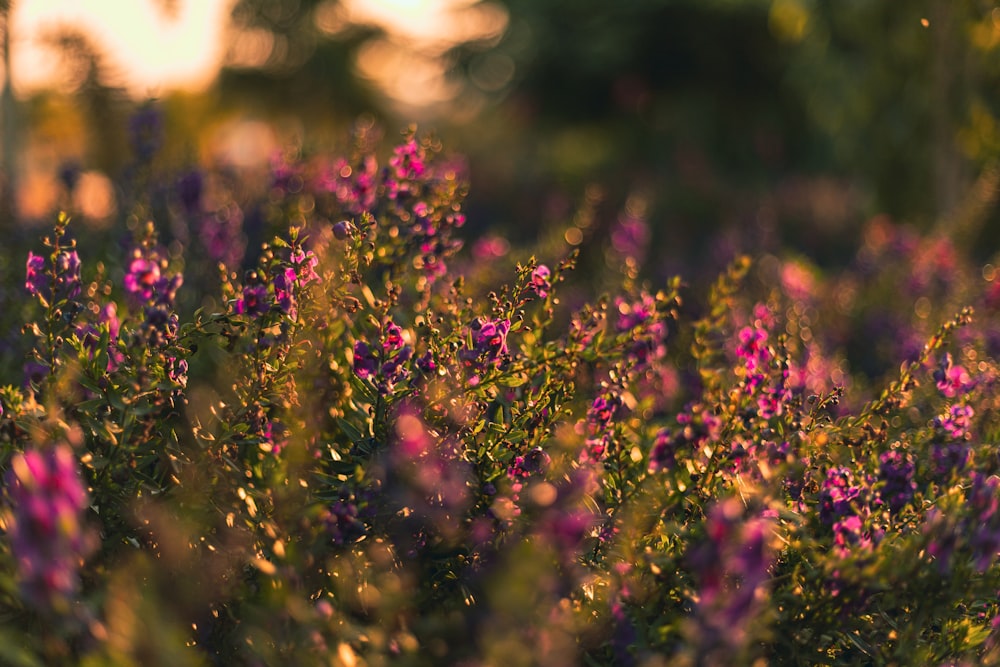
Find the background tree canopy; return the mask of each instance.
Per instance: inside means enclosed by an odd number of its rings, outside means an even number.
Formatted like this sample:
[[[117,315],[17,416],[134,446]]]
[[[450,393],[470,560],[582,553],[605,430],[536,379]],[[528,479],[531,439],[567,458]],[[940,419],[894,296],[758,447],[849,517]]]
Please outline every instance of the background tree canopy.
[[[468,158],[473,187],[469,205],[471,234],[491,228],[522,242],[590,207],[586,234],[601,240],[626,208],[647,218],[663,274],[706,267],[712,271],[737,248],[749,251],[795,250],[831,266],[843,262],[865,221],[882,213],[924,229],[939,228],[975,252],[996,228],[1000,11],[987,1],[837,2],[830,0],[629,0],[612,4],[596,0],[490,0],[470,6],[505,20],[503,32],[455,45],[438,55],[454,94],[448,101],[423,108],[402,107],[364,75],[365,47],[375,42],[392,45],[381,27],[356,23],[338,0],[237,0],[232,9],[228,58],[213,88],[202,95],[164,96],[174,159],[192,159],[194,146],[222,119],[236,115],[292,126],[300,144],[340,135],[359,114],[370,113],[390,132],[416,119]],[[59,43],[81,74],[76,88],[92,138],[82,160],[113,175],[129,160],[122,142],[110,140],[101,119],[126,113],[130,105],[102,66],[102,49],[79,35],[64,35]],[[52,94],[20,102],[32,128],[52,124]]]

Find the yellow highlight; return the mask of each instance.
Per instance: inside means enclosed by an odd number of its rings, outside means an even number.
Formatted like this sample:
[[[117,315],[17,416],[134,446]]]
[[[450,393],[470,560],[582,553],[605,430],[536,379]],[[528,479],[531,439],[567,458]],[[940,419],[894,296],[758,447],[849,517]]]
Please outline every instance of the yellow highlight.
[[[798,42],[805,36],[809,21],[809,13],[799,0],[774,0],[769,15],[769,26],[772,33],[779,39],[790,42]]]

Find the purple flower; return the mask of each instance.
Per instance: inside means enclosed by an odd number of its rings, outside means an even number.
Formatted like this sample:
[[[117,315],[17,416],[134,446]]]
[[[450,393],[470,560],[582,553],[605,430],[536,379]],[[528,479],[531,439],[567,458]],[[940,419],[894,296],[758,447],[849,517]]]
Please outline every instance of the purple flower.
[[[411,136],[402,144],[395,148],[389,162],[386,181],[387,195],[392,200],[401,200],[414,193],[414,187],[411,183],[423,177],[427,168],[426,161],[426,153],[415,138]]]
[[[25,289],[33,296],[41,295],[46,297],[49,287],[49,276],[45,273],[46,265],[45,258],[29,251],[27,260]]]
[[[961,473],[968,466],[971,450],[965,442],[953,442],[939,443],[935,442],[932,447],[931,453],[932,473],[936,479],[947,479],[954,473]]]
[[[535,447],[526,454],[522,456],[516,456],[507,470],[507,476],[511,479],[525,479],[536,474],[544,474],[551,464],[551,459],[549,455],[539,447]]]
[[[469,332],[471,340],[471,347],[467,347],[459,352],[459,357],[466,369],[474,375],[485,369],[499,366],[508,355],[507,336],[511,325],[509,320],[491,320],[483,318],[476,318],[469,326]]]
[[[526,286],[525,293],[525,297],[533,295],[543,299],[547,297],[551,288],[551,271],[546,265],[540,264],[531,273],[530,280]]]
[[[166,368],[168,378],[180,387],[186,387],[187,383],[187,374],[189,369],[189,365],[187,360],[173,356],[169,356],[166,360]]]
[[[242,296],[235,302],[234,309],[237,314],[243,314],[253,317],[257,317],[267,313],[270,308],[270,302],[267,289],[265,285],[257,284],[244,286]]]
[[[356,341],[354,347],[354,372],[360,379],[371,379],[377,386],[381,393],[389,393],[396,384],[406,379],[409,374],[407,364],[412,356],[412,348],[405,343],[402,329],[390,320],[383,328],[380,345],[373,348],[363,341]]]
[[[135,257],[130,263],[124,279],[124,286],[127,293],[135,298],[138,302],[143,303],[151,301],[156,293],[156,288],[161,278],[159,263],[152,259],[141,257]]]
[[[75,457],[68,445],[58,445],[42,450],[31,450],[13,455],[5,481],[10,507],[8,530],[12,553],[16,561],[22,590],[26,598],[42,609],[63,608],[79,588],[78,568],[89,547],[88,540],[82,524],[82,516],[88,505],[88,499],[78,471]]]
[[[870,536],[864,532],[862,519],[856,515],[849,515],[835,522],[832,527],[834,535],[834,549],[841,558],[846,557],[859,550],[870,550],[873,544]]]
[[[419,372],[425,375],[432,375],[437,369],[437,365],[432,354],[429,350],[415,360],[415,366]]]
[[[382,346],[384,351],[388,353],[394,352],[400,350],[405,344],[402,334],[402,329],[393,322],[389,322],[384,329],[383,336],[383,342]]]
[[[297,282],[297,275],[293,268],[289,267],[277,272],[273,277],[274,296],[275,302],[279,309],[289,317],[294,320],[297,316],[297,302],[294,293]]]
[[[192,216],[198,213],[201,209],[201,205],[203,190],[203,177],[201,172],[196,170],[192,170],[181,177],[177,182],[176,190],[178,198],[183,208],[188,215]]]
[[[738,359],[743,360],[747,384],[751,391],[765,383],[767,378],[767,371],[771,358],[771,354],[767,344],[768,332],[760,326],[748,326],[741,329],[738,335],[739,341],[736,351]]]
[[[676,466],[676,448],[670,430],[664,428],[659,431],[650,453],[649,462],[649,472],[653,473],[662,470],[673,470]]]
[[[938,369],[933,372],[937,387],[945,397],[952,398],[971,389],[973,382],[965,368],[960,365],[955,365],[950,354],[945,354]]]
[[[304,286],[312,282],[319,282],[319,277],[315,270],[319,260],[311,250],[304,250],[300,248],[296,248],[291,254],[290,261],[294,270],[295,277],[295,281],[298,286]]]
[[[935,418],[934,425],[948,437],[955,440],[964,440],[968,438],[971,421],[974,412],[971,406],[962,404],[959,404],[950,406],[948,413]]]
[[[76,250],[59,250],[54,257],[53,272],[55,276],[55,285],[52,284],[52,277],[47,270],[47,263],[44,257],[29,252],[26,264],[26,274],[25,287],[29,294],[40,299],[46,304],[63,299],[73,299],[80,295],[81,287],[81,278],[80,273],[81,263]]]
[[[606,451],[613,441],[613,431],[612,422],[616,414],[623,404],[620,393],[615,389],[608,389],[594,400],[587,413],[586,422],[586,448],[581,454],[581,460],[586,461],[599,461],[604,458]]]
[[[819,495],[819,518],[825,525],[831,525],[839,519],[856,513],[854,503],[858,501],[861,495],[861,489],[854,484],[853,474],[847,468],[837,467],[828,470]]]
[[[618,296],[615,300],[615,307],[618,313],[616,324],[616,330],[618,334],[629,333],[631,339],[628,345],[627,355],[634,369],[643,369],[652,361],[663,356],[665,349],[663,343],[667,330],[665,323],[658,317],[655,299],[650,294],[642,293],[636,301],[630,302]]]
[[[718,656],[740,648],[746,640],[750,624],[756,615],[760,600],[759,591],[767,584],[772,557],[767,542],[768,520],[758,517],[745,517],[743,505],[738,499],[730,498],[717,504],[710,509],[705,523],[706,540],[688,554],[700,584],[696,607],[696,641],[700,649]]]
[[[880,455],[880,462],[879,479],[882,484],[878,493],[879,497],[889,508],[893,512],[898,512],[908,503],[912,500],[916,489],[916,484],[913,480],[914,470],[914,465],[900,450],[890,450]]]
[[[367,379],[371,378],[376,374],[378,365],[378,359],[371,351],[368,345],[362,341],[358,340],[354,346],[354,370],[356,375],[362,379]]]
[[[80,272],[81,262],[75,249],[70,251],[60,251],[55,257],[55,267],[58,297],[76,298],[81,290],[81,279]]]

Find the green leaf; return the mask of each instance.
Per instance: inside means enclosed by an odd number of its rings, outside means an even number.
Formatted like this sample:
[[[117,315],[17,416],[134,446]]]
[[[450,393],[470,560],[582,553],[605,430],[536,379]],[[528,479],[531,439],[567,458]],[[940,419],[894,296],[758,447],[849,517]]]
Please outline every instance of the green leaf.
[[[510,388],[514,388],[519,387],[527,383],[527,377],[522,374],[514,374],[502,376],[497,379],[497,383],[502,386]]]
[[[353,445],[361,442],[367,438],[368,436],[357,427],[344,419],[338,418],[337,423],[341,430],[348,438]]]
[[[0,631],[0,663],[14,667],[43,667],[44,663],[35,655],[27,649],[21,646],[18,646],[20,639],[17,634],[5,631]]]
[[[350,375],[350,382],[352,387],[360,395],[362,399],[369,403],[375,403],[377,399],[377,395],[374,388],[371,383],[361,379],[352,372]]]

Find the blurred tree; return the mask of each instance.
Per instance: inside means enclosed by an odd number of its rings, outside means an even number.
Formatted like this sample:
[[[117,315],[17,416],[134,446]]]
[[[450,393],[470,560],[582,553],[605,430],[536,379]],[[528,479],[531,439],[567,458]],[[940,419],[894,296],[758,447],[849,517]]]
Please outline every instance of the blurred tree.
[[[754,250],[755,239],[773,238],[831,262],[846,259],[852,234],[866,217],[880,212],[927,227],[936,223],[974,248],[996,228],[997,162],[1000,145],[1000,10],[984,0],[921,0],[917,2],[816,0],[636,0],[608,3],[597,0],[485,0],[502,4],[510,14],[509,29],[499,43],[465,43],[449,54],[466,103],[488,105],[486,113],[460,143],[481,142],[472,158],[473,170],[488,173],[485,209],[524,204],[503,214],[507,220],[537,220],[541,206],[508,193],[544,190],[548,181],[578,189],[589,179],[607,185],[610,198],[621,202],[631,186],[656,193],[650,214],[661,249],[700,259],[713,238],[735,237]]]
[[[384,113],[383,106],[373,86],[360,79],[355,73],[354,62],[358,50],[363,44],[382,33],[377,27],[347,23],[339,14],[337,0],[237,0],[232,13],[232,47],[216,87],[222,105],[228,109],[256,109],[269,115],[290,115],[309,122],[312,131],[326,124],[342,125],[364,112]]]
[[[68,28],[62,28],[49,34],[49,40],[62,54],[75,96],[88,133],[86,163],[90,167],[99,169],[109,174],[116,174],[130,157],[125,134],[122,130],[130,108],[124,89],[114,84],[115,78],[114,73],[110,71],[100,47],[87,34]]]
[[[489,102],[484,129],[478,119],[458,144],[481,142],[471,158],[477,181],[472,196],[493,198],[482,207],[503,209],[503,203],[514,201],[521,208],[506,213],[510,220],[537,220],[546,205],[509,196],[509,191],[543,193],[555,185],[577,193],[591,180],[602,184],[609,206],[606,225],[634,189],[655,195],[650,213],[657,245],[674,257],[704,257],[721,221],[746,227],[749,235],[757,235],[745,216],[753,217],[757,192],[774,188],[776,181],[792,169],[807,172],[829,163],[827,144],[810,130],[801,100],[783,81],[791,53],[770,29],[768,2],[650,0],[609,3],[598,0],[503,0],[510,15],[509,30],[497,44],[469,43],[452,50],[453,71],[469,103]],[[508,82],[500,86],[491,72],[509,70]],[[501,156],[513,150],[521,153],[511,161]]]

